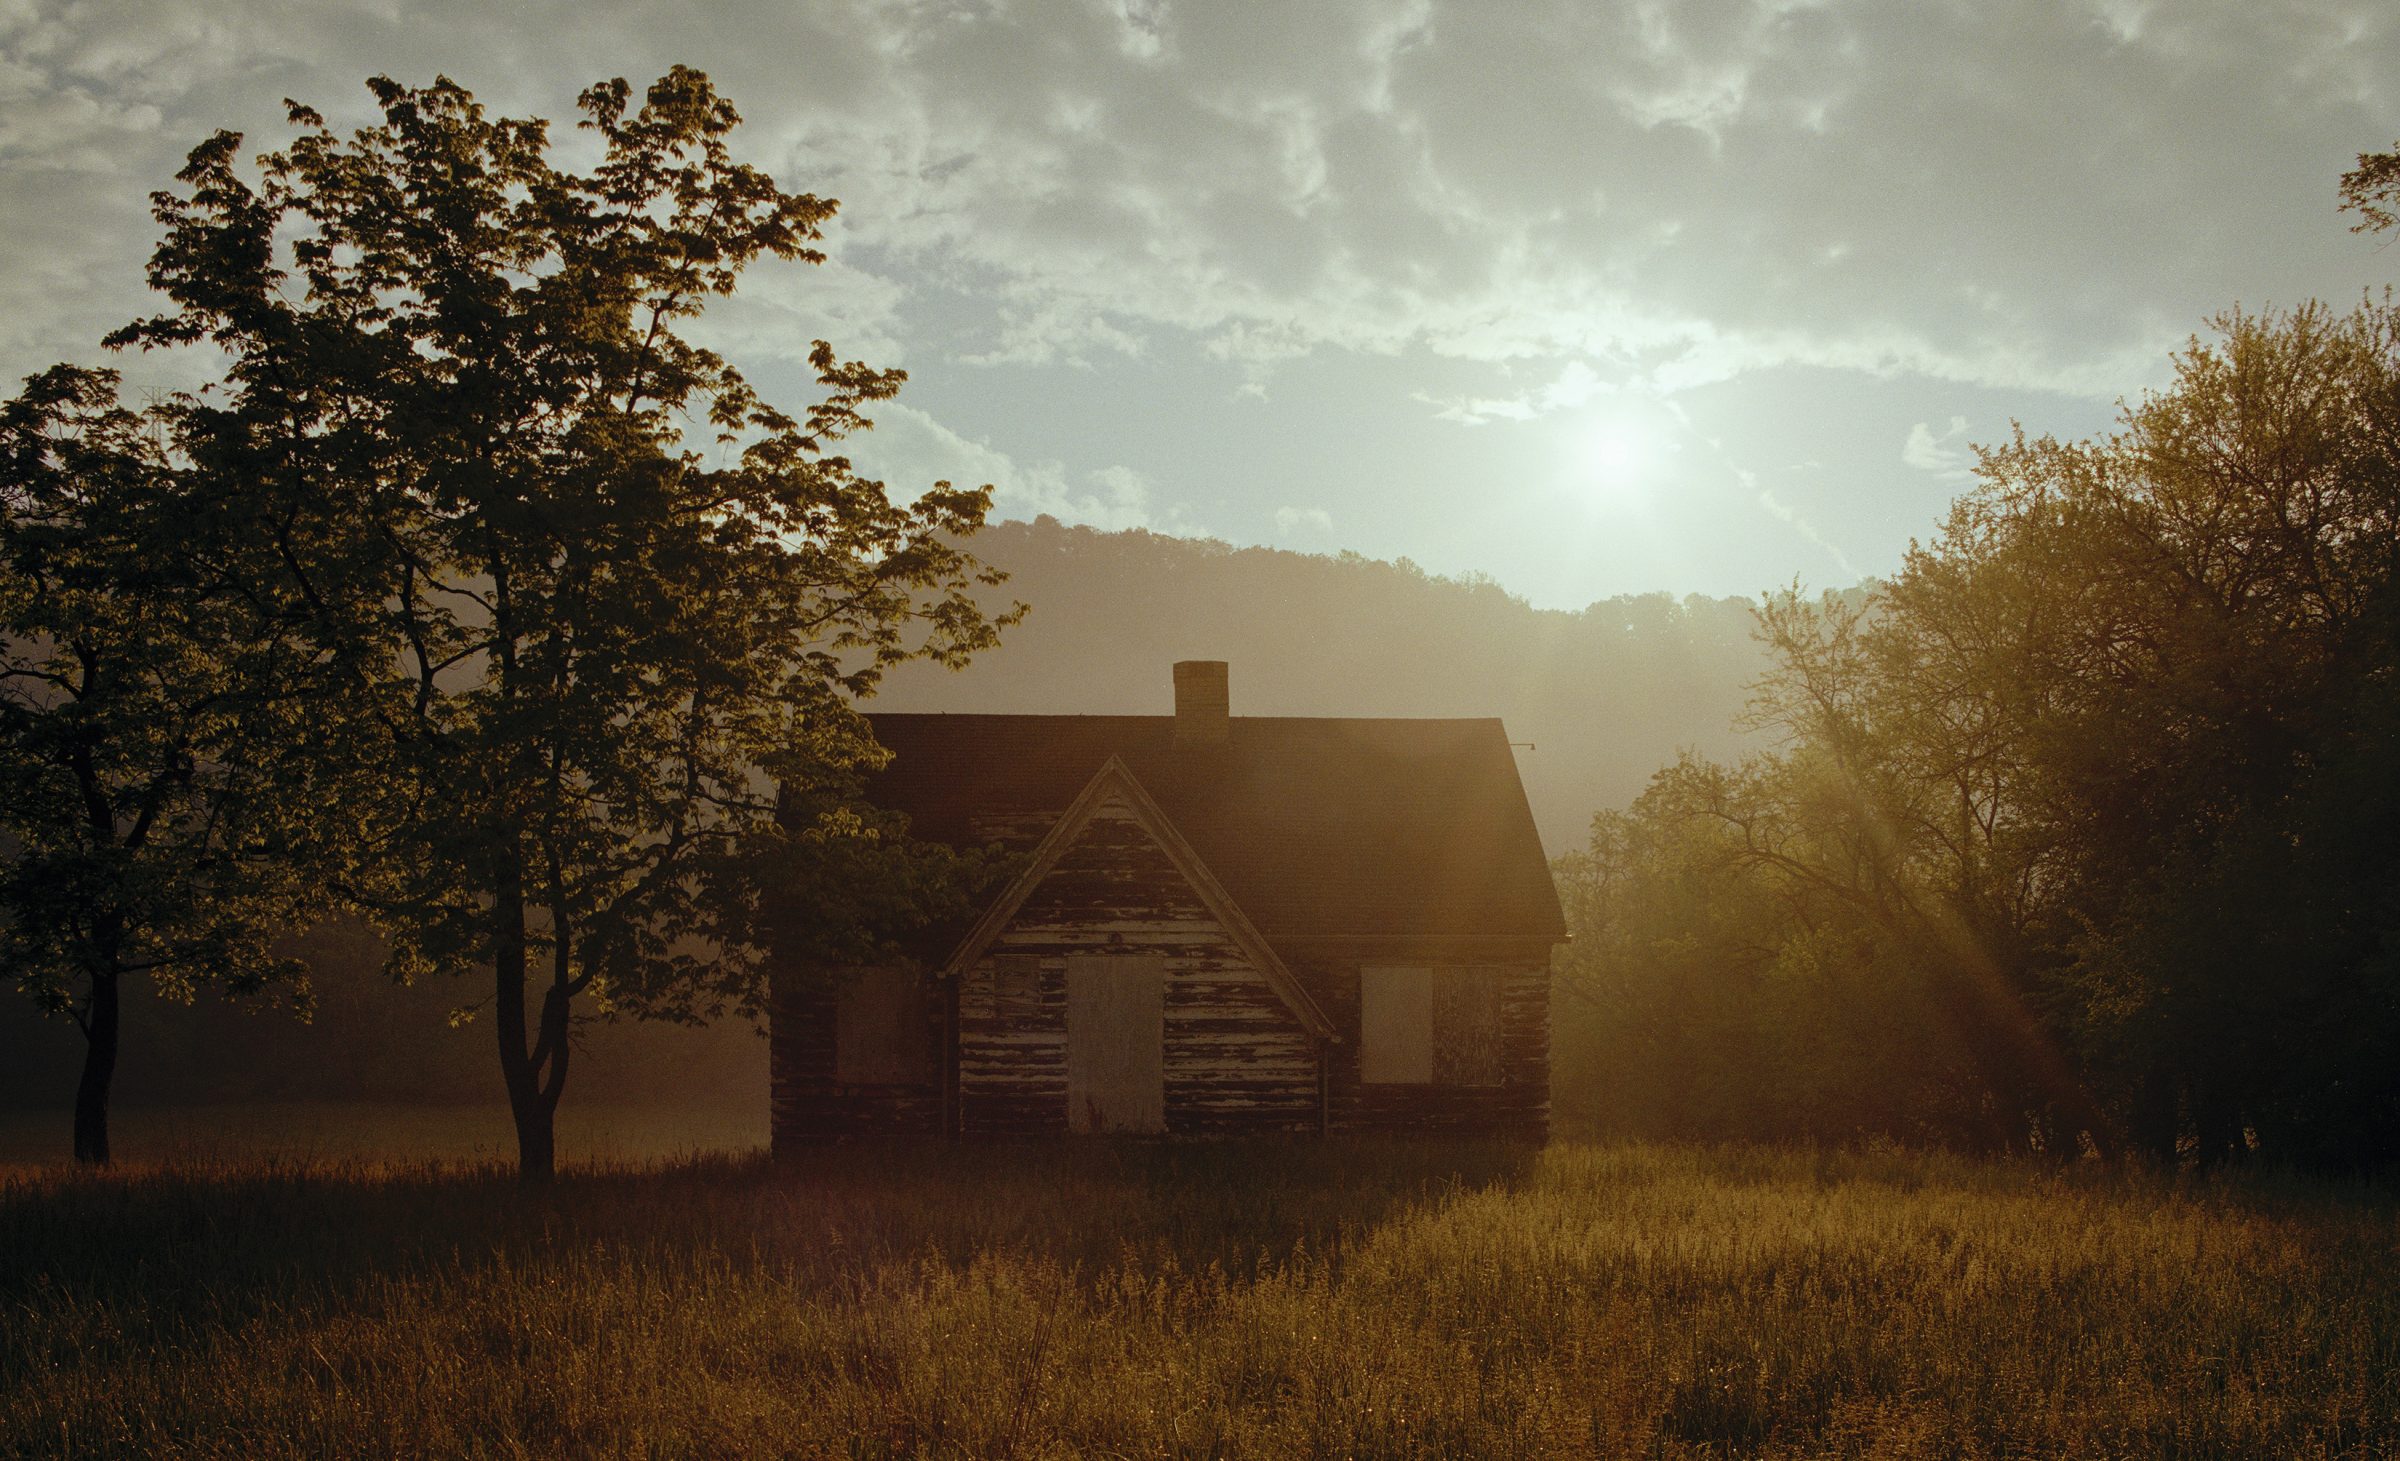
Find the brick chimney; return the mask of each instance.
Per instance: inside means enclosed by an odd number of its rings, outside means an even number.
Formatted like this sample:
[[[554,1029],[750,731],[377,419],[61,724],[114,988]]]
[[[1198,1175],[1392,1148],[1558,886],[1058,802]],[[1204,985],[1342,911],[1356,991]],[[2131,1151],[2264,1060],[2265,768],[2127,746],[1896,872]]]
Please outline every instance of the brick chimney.
[[[1228,662],[1212,660],[1177,661],[1173,666],[1174,708],[1173,745],[1179,749],[1224,746],[1229,738]]]

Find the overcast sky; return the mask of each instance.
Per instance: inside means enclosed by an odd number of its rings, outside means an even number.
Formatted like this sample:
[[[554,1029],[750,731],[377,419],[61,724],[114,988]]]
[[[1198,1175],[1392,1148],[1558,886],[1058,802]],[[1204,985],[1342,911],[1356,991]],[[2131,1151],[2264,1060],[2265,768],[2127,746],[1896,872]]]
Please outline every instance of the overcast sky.
[[[714,3],[644,9],[583,3],[0,3],[0,362],[12,379],[59,358],[95,359],[98,335],[142,310],[148,195],[213,128],[277,145],[285,95],[363,120],[366,75],[452,76],[500,111],[566,119],[582,85],[620,74],[640,85],[677,61],[707,70],[745,113],[748,158],[843,205],[828,266],[763,268],[709,329],[774,399],[804,400],[809,340],[912,374],[857,455],[901,488],[942,476],[997,485],[1001,512],[1414,560],[1437,573],[1485,572],[1539,604],[1571,607],[1621,591],[1750,592],[1795,578],[1823,587],[1890,570],[1959,488],[1971,441],[2105,430],[2119,399],[2164,381],[2168,353],[2222,307],[2353,300],[2400,277],[2400,252],[2348,232],[2334,189],[2356,154],[2400,138],[2400,5],[2381,3],[1514,3]]]

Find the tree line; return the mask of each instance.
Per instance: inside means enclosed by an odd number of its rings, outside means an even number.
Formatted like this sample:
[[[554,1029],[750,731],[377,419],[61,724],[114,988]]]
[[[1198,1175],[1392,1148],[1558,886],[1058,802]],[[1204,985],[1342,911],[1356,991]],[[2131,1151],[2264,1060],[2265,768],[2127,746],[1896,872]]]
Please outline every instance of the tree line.
[[[856,800],[857,781],[880,755],[852,703],[905,660],[963,663],[1014,618],[977,600],[999,578],[959,546],[983,525],[989,493],[941,484],[899,503],[834,449],[904,377],[814,349],[819,400],[787,414],[686,331],[760,257],[813,261],[834,201],[787,191],[729,151],[739,115],[701,73],[678,67],[637,98],[622,80],[592,86],[578,103],[599,160],[580,173],[553,165],[545,122],[490,117],[462,87],[370,81],[379,119],[344,136],[294,102],[290,144],[244,165],[237,133],[211,136],[153,204],[163,231],[148,276],[170,307],[109,336],[111,348],[207,351],[217,364],[207,387],[134,405],[115,371],[61,365],[33,378],[0,413],[0,965],[39,1006],[73,1021],[86,1045],[73,1119],[76,1157],[102,1163],[128,984],[307,1001],[305,970],[284,936],[339,913],[373,926],[394,977],[474,976],[484,993],[461,1012],[491,1026],[526,1176],[546,1177],[580,1017],[618,1012],[689,1022],[757,1008],[770,945],[839,954],[973,881],[973,862],[912,844]]]
[[[2136,1153],[2206,1162],[2250,1154],[2303,1165],[2384,1165],[2400,1157],[2400,466],[2400,311],[2387,296],[2344,313],[2321,306],[2220,316],[2175,359],[2172,384],[2126,408],[2117,432],[2094,441],[2016,438],[1980,452],[1977,479],[1934,538],[1863,599],[1777,593],[1759,611],[1759,635],[1773,658],[1750,712],[1776,748],[1729,762],[1688,755],[1660,772],[1630,809],[1597,817],[1587,847],[1559,863],[1577,937],[1560,1003],[1561,1102],[1605,1126],[1657,1134],[1929,1142],[1983,1151]],[[2400,182],[2398,153],[2364,156],[2343,189],[2363,228],[2389,228]]]
[[[961,672],[923,661],[896,666],[883,677],[870,707],[950,712],[1163,713],[1169,702],[1168,664],[1196,653],[1231,660],[1237,714],[1501,716],[1516,741],[1527,794],[1547,847],[1575,846],[1596,806],[1626,804],[1683,745],[1732,756],[1750,742],[1731,725],[1766,658],[1752,638],[1753,599],[1619,595],[1573,610],[1537,608],[1483,580],[1442,578],[1402,563],[1076,526],[1040,519],[990,522],[973,539],[976,557],[1009,575],[1006,591],[1039,607]],[[305,1025],[258,1001],[143,1001],[126,1029],[115,1093],[119,1106],[272,1101],[475,1103],[494,1095],[485,1027],[445,1028],[445,1013],[481,992],[445,979],[392,987],[378,938],[345,918],[278,946],[303,964],[312,1013]],[[724,1108],[764,1119],[766,1046],[746,1019],[696,1027],[630,1020],[585,1024],[570,1098]],[[0,999],[0,1111],[55,1108],[72,1093],[81,1038],[68,1021],[44,1019],[27,1000]]]

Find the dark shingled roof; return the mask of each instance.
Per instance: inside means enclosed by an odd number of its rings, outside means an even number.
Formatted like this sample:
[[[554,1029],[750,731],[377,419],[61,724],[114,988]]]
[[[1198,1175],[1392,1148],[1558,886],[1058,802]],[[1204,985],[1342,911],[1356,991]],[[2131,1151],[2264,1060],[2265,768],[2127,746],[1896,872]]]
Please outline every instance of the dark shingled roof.
[[[869,717],[893,761],[868,784],[873,802],[909,815],[915,835],[959,845],[983,844],[1000,823],[1017,823],[1019,846],[1045,829],[1114,754],[1122,759],[1250,919],[1268,936],[1500,935],[1557,941],[1565,936],[1563,915],[1505,733],[1499,720],[1233,717],[1225,746],[1178,750],[1169,716],[957,715],[894,713]]]

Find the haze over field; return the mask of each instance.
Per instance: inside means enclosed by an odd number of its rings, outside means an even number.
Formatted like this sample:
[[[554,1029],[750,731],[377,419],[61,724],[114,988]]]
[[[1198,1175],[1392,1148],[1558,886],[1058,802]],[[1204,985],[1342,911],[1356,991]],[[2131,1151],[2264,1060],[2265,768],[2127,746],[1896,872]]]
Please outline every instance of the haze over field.
[[[1002,645],[957,674],[921,664],[903,667],[869,708],[961,712],[1166,713],[1172,660],[1203,655],[1231,660],[1235,714],[1501,716],[1521,748],[1517,758],[1546,848],[1554,854],[1581,846],[1594,810],[1627,804],[1655,769],[1686,745],[1723,755],[1743,744],[1732,726],[1763,663],[1746,601],[1644,597],[1604,601],[1580,613],[1534,609],[1496,585],[1434,579],[1411,567],[1041,523],[1002,523],[977,539],[977,551],[1013,576],[992,598],[1022,597],[1039,607]],[[308,942],[320,1007],[311,1026],[206,1000],[193,1007],[148,1000],[130,1030],[122,1086],[130,1103],[327,1098],[484,1101],[491,1097],[486,1028],[446,1029],[447,1011],[480,998],[478,989],[443,979],[396,991],[373,966],[377,946],[351,932],[329,931]],[[736,1021],[706,1032],[643,1024],[607,1026],[587,1036],[585,1075],[614,1099],[753,1114],[764,1112],[764,1044]],[[69,1086],[82,1043],[73,1027],[13,1000],[0,1005],[0,1045],[18,1055],[0,1075],[0,1104],[49,1105]]]

